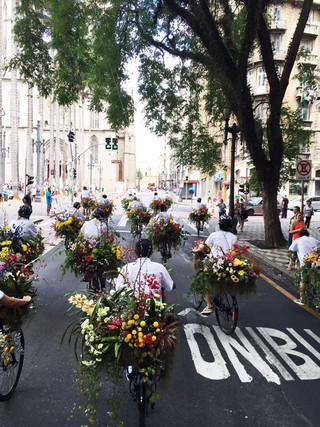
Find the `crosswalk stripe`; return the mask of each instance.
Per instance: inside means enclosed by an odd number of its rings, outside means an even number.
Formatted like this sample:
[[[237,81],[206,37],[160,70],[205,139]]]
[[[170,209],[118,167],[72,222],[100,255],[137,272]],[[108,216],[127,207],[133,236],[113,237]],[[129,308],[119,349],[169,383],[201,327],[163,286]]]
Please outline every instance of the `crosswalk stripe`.
[[[125,227],[128,221],[128,217],[126,215],[122,215],[122,216],[117,226],[118,227]]]

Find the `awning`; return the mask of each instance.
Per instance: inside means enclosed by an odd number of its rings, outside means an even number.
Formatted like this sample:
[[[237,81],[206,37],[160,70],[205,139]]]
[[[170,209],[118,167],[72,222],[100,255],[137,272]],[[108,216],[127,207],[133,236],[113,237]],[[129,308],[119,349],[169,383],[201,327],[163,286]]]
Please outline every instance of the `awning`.
[[[223,178],[214,178],[213,177],[212,182],[222,182]]]
[[[230,181],[225,181],[224,180],[223,185],[230,185]]]
[[[190,184],[196,184],[200,182],[197,180],[189,180],[186,182],[185,180],[182,182]]]

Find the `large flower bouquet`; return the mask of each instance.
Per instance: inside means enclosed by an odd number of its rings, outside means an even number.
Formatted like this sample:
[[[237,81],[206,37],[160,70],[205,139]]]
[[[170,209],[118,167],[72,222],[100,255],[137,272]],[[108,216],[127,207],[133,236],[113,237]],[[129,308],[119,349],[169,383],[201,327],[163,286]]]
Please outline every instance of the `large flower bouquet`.
[[[174,248],[176,248],[182,244],[183,244],[187,237],[186,238],[187,233],[183,229],[183,227],[172,219],[166,218],[160,218],[160,220],[152,219],[146,228],[146,233],[148,237],[152,242],[154,246],[159,247],[159,244],[165,242],[169,244]]]
[[[136,228],[140,225],[147,225],[149,222],[152,216],[151,212],[147,211],[145,207],[141,207],[137,208],[133,208],[125,212],[128,217],[131,225],[131,232],[133,233]]]
[[[209,246],[205,245],[205,244],[204,240],[199,240],[194,242],[193,253],[193,266],[195,270],[198,270],[203,268],[203,264],[205,259],[207,258],[211,251]],[[199,247],[200,246],[204,248],[204,249],[200,251],[196,251]]]
[[[172,206],[173,202],[173,199],[171,197],[167,196],[166,197],[162,199],[161,203],[166,205],[167,209],[168,209]]]
[[[211,216],[209,212],[207,207],[202,207],[204,208],[198,208],[191,211],[189,215],[188,220],[191,222],[205,221],[206,222],[210,220]]]
[[[69,268],[77,277],[80,273],[84,276],[84,280],[90,281],[94,275],[100,276],[104,273],[116,270],[121,266],[122,259],[122,248],[115,240],[114,235],[107,233],[98,239],[88,238],[78,239],[71,247],[69,251],[67,251],[65,261],[62,267],[64,271]]]
[[[71,216],[67,217],[69,218],[60,218],[58,217],[56,221],[53,225],[53,227],[56,233],[56,235],[60,237],[70,241],[74,241],[76,239],[83,224],[83,222],[80,218]]]
[[[88,214],[94,210],[97,206],[98,204],[97,200],[94,199],[90,197],[86,198],[83,198],[81,202],[81,206],[84,208],[87,213]]]
[[[124,210],[127,211],[128,209],[129,204],[132,202],[132,198],[128,199],[130,198],[123,198],[122,200],[121,198],[121,203]],[[138,201],[140,200],[138,199],[137,199]]]
[[[78,293],[69,297],[69,302],[82,313],[82,317],[74,323],[71,334],[80,334],[83,338],[82,354],[80,360],[82,371],[86,376],[88,383],[94,388],[98,389],[99,380],[98,376],[103,373],[110,379],[117,383],[120,374],[124,366],[133,366],[138,367],[141,373],[141,381],[146,383],[151,403],[157,397],[152,385],[159,376],[163,367],[163,360],[171,354],[176,342],[178,322],[172,315],[172,306],[161,302],[158,297],[144,294],[137,296],[133,290],[124,287],[118,291],[114,291],[107,295],[94,296],[90,300],[86,295]],[[93,393],[97,405],[96,395],[91,388],[88,399]],[[88,398],[88,389],[86,385],[83,390]],[[86,404],[90,406],[90,399]],[[87,411],[86,406],[82,410]]]
[[[108,201],[108,203],[98,204],[97,207],[101,208],[103,210],[104,214],[104,220],[108,220],[108,219],[113,213],[115,207],[113,201]]]
[[[160,210],[160,206],[162,202],[161,200],[153,200],[150,202],[149,209],[151,210],[158,211]]]
[[[218,295],[222,293],[227,292],[233,295],[255,292],[255,288],[256,280],[259,275],[259,270],[251,258],[248,253],[248,246],[239,246],[234,243],[233,249],[225,253],[223,256],[215,258],[206,258],[203,262],[203,268],[201,272],[194,276],[190,291],[194,294],[201,294],[209,292],[214,295]]]
[[[320,248],[314,248],[312,252],[304,258],[304,265],[297,270],[295,276],[295,285],[300,288],[300,283],[302,282],[308,287],[313,290],[310,292],[306,292],[304,298],[309,305],[311,303],[318,307],[320,303]]]

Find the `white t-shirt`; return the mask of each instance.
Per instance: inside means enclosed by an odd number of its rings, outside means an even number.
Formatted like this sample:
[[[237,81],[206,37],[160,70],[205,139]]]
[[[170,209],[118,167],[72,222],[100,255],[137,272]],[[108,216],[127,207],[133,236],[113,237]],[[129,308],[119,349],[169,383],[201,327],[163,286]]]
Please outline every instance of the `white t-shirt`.
[[[163,212],[158,213],[155,218],[157,222],[158,221],[161,219],[172,219],[172,215],[169,212],[165,211]]]
[[[81,228],[81,230],[80,230],[86,238],[90,238],[102,235],[103,233],[107,232],[107,228],[106,224],[102,222],[95,218],[93,219],[85,222]]]
[[[136,208],[134,209],[141,207],[142,207],[142,203],[141,202],[137,200],[133,200],[128,206],[128,210],[133,209],[131,208]]]
[[[304,257],[310,254],[315,247],[320,247],[320,241],[312,237],[308,236],[302,236],[293,241],[293,242],[289,248],[289,252],[290,251],[296,252],[299,260],[300,266],[301,268],[304,264]]]
[[[205,242],[207,245],[211,247],[211,251],[210,255],[213,257],[217,257],[221,256],[229,250],[232,249],[233,245],[237,242],[237,237],[232,233],[227,231],[223,231],[222,230],[215,232],[211,233]]]
[[[104,204],[109,204],[110,203],[108,199],[106,198],[101,198],[100,202],[98,203],[103,205]]]
[[[138,258],[136,261],[128,264],[122,268],[121,272],[127,279],[132,289],[139,289],[146,293],[157,293],[161,292],[161,287],[168,291],[171,291],[173,287],[173,281],[165,267],[161,263],[153,262],[148,258]],[[123,276],[119,275],[116,281],[116,289],[120,289],[124,285],[125,281]]]
[[[77,217],[84,221],[85,221],[85,217],[80,210],[73,207],[70,209],[69,210],[67,214],[70,216]]]
[[[35,236],[39,233],[36,227],[33,222],[29,220],[24,218],[19,218],[21,219],[12,220],[10,221],[10,225],[15,231],[18,227],[19,228],[18,232],[20,236]]]
[[[201,209],[205,207],[205,205],[201,202],[197,202],[197,209]]]
[[[82,190],[81,195],[81,199],[86,198],[90,198],[90,192],[87,190]]]

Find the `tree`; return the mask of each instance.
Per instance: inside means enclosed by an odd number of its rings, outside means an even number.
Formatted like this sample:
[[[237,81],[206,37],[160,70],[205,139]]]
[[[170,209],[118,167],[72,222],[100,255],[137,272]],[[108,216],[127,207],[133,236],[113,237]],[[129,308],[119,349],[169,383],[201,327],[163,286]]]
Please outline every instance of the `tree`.
[[[284,154],[284,139],[281,121],[281,109],[303,33],[312,5],[312,0],[301,1],[301,10],[280,76],[274,59],[272,43],[268,27],[268,7],[275,2],[268,0],[216,0],[212,2],[204,0],[114,0],[108,3],[93,0],[89,2],[73,0],[67,2],[36,0],[22,0],[19,9],[19,20],[16,26],[16,39],[22,48],[11,64],[18,67],[27,80],[36,84],[44,95],[53,91],[60,104],[72,103],[87,84],[92,92],[92,106],[96,109],[103,108],[101,101],[106,101],[109,106],[107,114],[110,123],[118,127],[129,123],[133,112],[132,100],[125,91],[123,83],[127,78],[125,64],[136,55],[140,59],[140,93],[147,102],[146,117],[148,123],[156,133],[168,135],[174,145],[181,147],[180,139],[187,145],[193,138],[210,141],[208,127],[202,125],[199,119],[199,108],[204,109],[213,122],[220,119],[223,106],[228,105],[236,117],[246,146],[256,170],[264,201],[265,241],[270,246],[280,246],[285,244],[280,225],[276,204],[277,193]],[[270,89],[268,101],[268,116],[266,124],[266,142],[263,138],[264,132],[254,113],[253,101],[247,81],[248,58],[255,46],[259,46]],[[218,148],[211,144],[210,156],[218,153]],[[55,56],[50,57],[50,48],[54,48]],[[169,55],[175,58],[173,62],[168,60]]]

